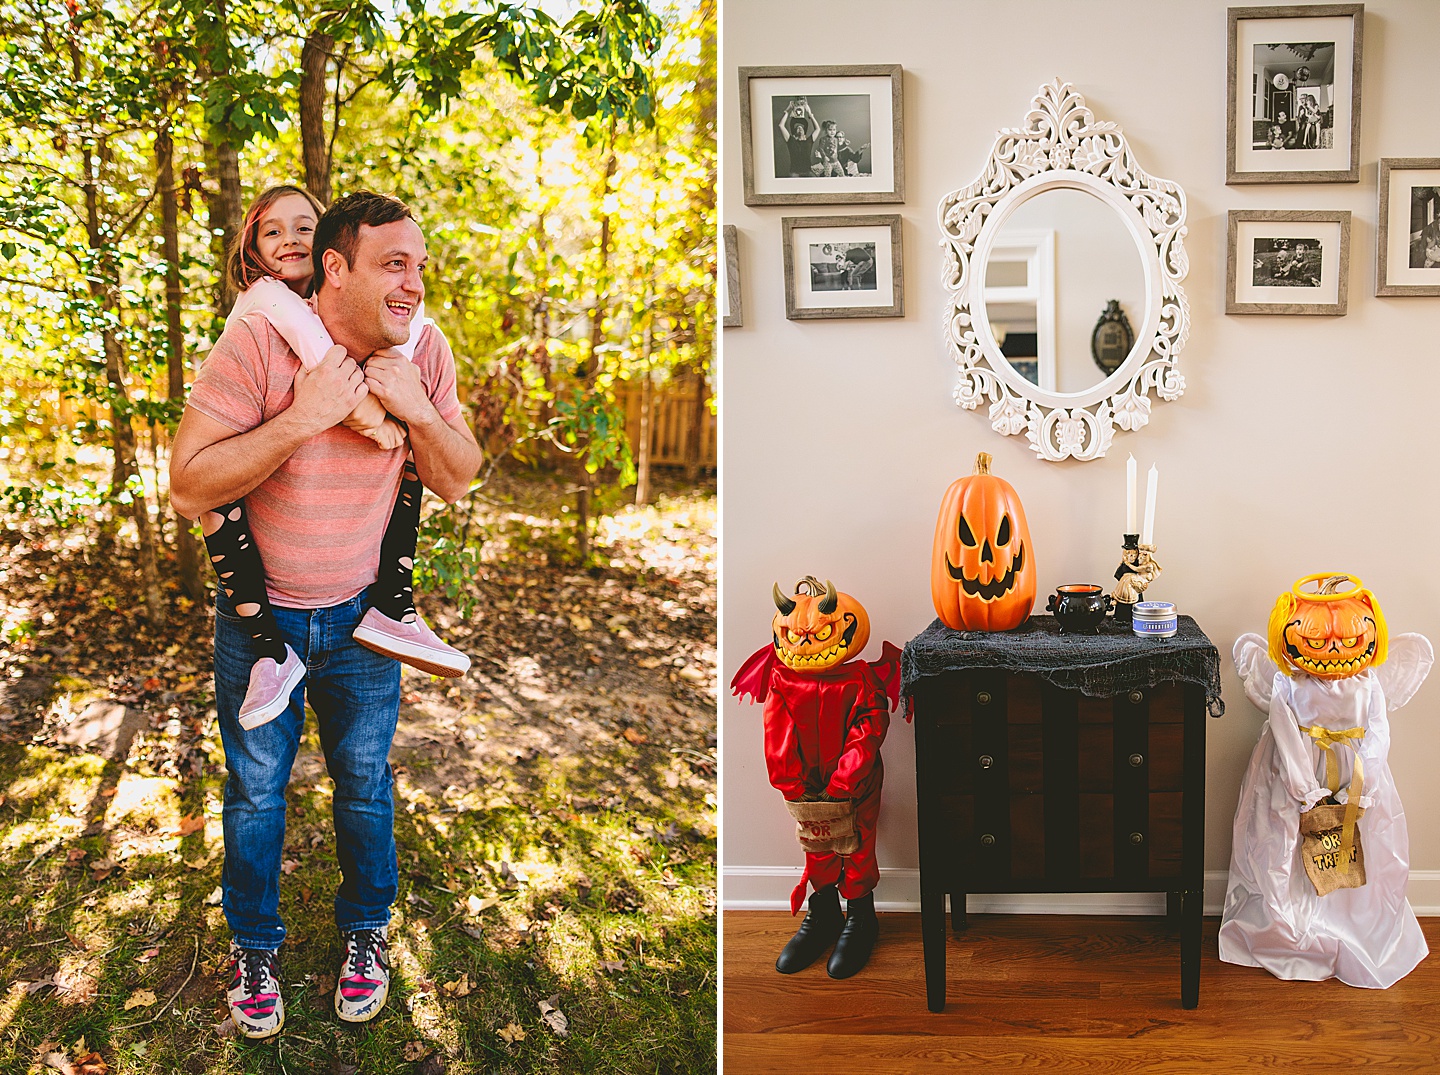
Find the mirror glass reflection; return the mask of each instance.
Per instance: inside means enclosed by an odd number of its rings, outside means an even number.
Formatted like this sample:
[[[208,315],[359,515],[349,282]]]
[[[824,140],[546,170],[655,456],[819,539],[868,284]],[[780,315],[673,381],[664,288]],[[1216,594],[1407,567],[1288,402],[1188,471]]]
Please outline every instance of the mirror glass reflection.
[[[1041,191],[1018,206],[997,232],[984,273],[986,312],[1000,351],[1019,375],[1046,390],[1064,394],[1083,392],[1101,383],[1108,376],[1092,355],[1092,336],[1109,303],[1114,299],[1135,327],[1145,322],[1145,270],[1137,244],[1115,208],[1081,188]]]

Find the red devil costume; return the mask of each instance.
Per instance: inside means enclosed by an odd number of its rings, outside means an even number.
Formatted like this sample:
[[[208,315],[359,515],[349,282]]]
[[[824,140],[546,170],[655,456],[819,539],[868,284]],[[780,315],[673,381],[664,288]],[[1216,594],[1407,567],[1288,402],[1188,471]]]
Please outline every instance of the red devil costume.
[[[817,913],[816,898],[826,894],[839,914],[837,893],[845,897],[853,914],[857,900],[873,908],[872,893],[880,877],[874,846],[884,773],[880,752],[900,685],[900,649],[886,641],[879,661],[844,660],[844,652],[835,655],[844,662],[812,670],[792,666],[798,662],[782,636],[781,617],[776,618],[776,638],[749,658],[730,682],[734,694],[763,704],[765,754],[770,782],[789,803],[848,801],[854,805],[854,831],[859,844],[849,853],[807,851],[805,870],[791,897],[792,914],[799,910],[809,886],[814,885],[810,918]],[[832,613],[842,596],[828,583],[825,594],[811,595],[822,610],[829,601]],[[858,653],[868,636],[868,621],[858,639],[853,625],[848,636],[857,645],[831,647]],[[777,587],[776,599],[783,615],[797,603],[781,596]],[[855,619],[841,608],[838,616]],[[865,612],[855,603],[860,618]]]

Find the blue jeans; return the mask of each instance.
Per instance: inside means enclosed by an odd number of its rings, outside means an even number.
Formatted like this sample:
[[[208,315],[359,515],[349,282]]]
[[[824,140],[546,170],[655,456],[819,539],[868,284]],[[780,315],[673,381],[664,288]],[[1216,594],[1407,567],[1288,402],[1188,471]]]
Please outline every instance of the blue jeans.
[[[400,663],[361,646],[350,637],[367,606],[364,593],[342,604],[317,610],[273,608],[284,639],[307,665],[307,674],[292,694],[288,708],[275,719],[250,731],[240,728],[237,718],[256,656],[247,630],[235,615],[232,601],[220,590],[216,598],[215,659],[216,704],[228,771],[223,803],[224,861],[222,880],[224,913],[236,943],[244,947],[276,949],[286,936],[279,910],[279,884],[285,835],[285,791],[301,737],[307,700],[317,719],[320,739],[334,788],[333,813],[338,860],[343,877],[334,901],[335,924],[343,931],[387,925],[398,880],[391,771],[387,758],[397,723],[400,694]]]

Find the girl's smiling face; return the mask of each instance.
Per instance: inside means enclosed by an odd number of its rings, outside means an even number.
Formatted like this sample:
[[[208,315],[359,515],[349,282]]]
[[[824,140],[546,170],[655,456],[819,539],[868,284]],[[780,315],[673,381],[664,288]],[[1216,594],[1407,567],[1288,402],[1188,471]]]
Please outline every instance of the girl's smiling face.
[[[303,195],[288,194],[273,202],[256,226],[256,250],[267,271],[287,284],[302,283],[314,275],[311,254],[314,231],[317,221],[313,206]]]

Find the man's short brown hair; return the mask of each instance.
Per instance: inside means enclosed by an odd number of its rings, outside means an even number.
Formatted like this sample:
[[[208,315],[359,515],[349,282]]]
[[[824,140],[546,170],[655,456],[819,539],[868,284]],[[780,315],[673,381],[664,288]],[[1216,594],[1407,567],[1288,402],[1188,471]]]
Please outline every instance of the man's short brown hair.
[[[357,191],[341,198],[332,204],[320,218],[315,230],[312,253],[316,291],[323,285],[324,277],[323,255],[329,249],[334,249],[343,257],[347,267],[352,268],[359,229],[362,225],[374,227],[406,219],[414,219],[411,209],[397,198],[369,191]]]

